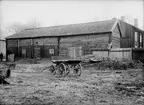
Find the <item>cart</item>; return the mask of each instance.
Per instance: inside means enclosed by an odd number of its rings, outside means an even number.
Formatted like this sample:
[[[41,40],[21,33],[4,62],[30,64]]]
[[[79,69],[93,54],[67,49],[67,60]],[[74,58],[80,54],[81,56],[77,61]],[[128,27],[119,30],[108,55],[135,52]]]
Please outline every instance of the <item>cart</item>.
[[[0,84],[9,84],[5,79],[10,77],[11,75],[11,69],[14,69],[16,64],[14,63],[3,62],[1,63],[0,64]]]
[[[56,65],[52,65],[50,66],[50,70],[53,75],[58,74],[62,76],[65,76],[69,74],[72,69],[73,73],[77,76],[80,76],[81,74],[82,69],[81,62],[82,62],[81,59],[74,59],[67,57],[56,56],[52,58],[52,62]]]

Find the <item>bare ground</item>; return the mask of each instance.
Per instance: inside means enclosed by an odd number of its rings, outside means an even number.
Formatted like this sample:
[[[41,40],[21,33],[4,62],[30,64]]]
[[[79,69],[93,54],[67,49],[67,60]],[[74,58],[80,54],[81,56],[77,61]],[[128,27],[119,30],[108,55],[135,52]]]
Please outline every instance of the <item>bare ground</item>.
[[[127,94],[126,91],[117,91],[115,88],[115,83],[119,81],[120,82],[138,81],[141,77],[141,70],[137,69],[138,70],[122,70],[119,72],[114,71],[110,70],[95,70],[92,68],[87,68],[83,69],[82,74],[82,75],[78,77],[74,76],[72,72],[67,76],[66,77],[54,76],[49,72],[48,68],[47,68],[50,64],[45,63],[43,64],[17,64],[15,69],[13,70],[12,71],[11,77],[6,80],[11,83],[9,84],[11,85],[0,85],[0,104],[3,105],[15,104],[24,105],[45,105],[98,105],[143,105],[144,101],[144,97],[139,95],[133,94]],[[144,92],[144,91],[143,87],[141,91],[139,92]]]

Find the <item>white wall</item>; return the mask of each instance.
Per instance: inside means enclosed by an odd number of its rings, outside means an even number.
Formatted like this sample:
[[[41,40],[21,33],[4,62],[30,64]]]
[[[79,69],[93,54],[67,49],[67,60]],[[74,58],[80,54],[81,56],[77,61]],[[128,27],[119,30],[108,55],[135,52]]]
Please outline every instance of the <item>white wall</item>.
[[[1,52],[5,55],[3,56],[6,56],[6,42],[2,40],[0,40],[0,54]]]
[[[108,52],[109,51],[93,51],[93,55],[96,55],[100,57],[110,57],[112,59],[118,58],[121,59],[125,59],[132,60],[132,53],[130,48],[114,48],[116,49],[112,49]]]

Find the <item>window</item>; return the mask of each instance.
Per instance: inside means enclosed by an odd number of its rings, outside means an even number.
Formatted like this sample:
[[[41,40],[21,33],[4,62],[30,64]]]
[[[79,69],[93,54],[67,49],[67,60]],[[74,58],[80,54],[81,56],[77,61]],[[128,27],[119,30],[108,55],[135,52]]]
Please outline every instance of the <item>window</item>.
[[[140,47],[142,47],[142,34],[140,34]]]
[[[136,45],[134,45],[137,49],[138,45],[138,34],[139,33],[135,32],[134,39],[134,44]]]
[[[54,49],[49,49],[49,54],[54,54]]]

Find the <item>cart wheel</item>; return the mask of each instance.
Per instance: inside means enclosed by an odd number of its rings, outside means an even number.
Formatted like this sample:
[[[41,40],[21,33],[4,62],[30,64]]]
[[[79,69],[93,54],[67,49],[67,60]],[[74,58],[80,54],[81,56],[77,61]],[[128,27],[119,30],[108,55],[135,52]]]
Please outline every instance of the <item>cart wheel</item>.
[[[82,75],[81,74],[82,67],[80,63],[78,64],[76,64],[73,70],[73,73],[78,76]]]
[[[66,74],[67,75],[68,75],[70,71],[70,68],[68,64],[66,64],[66,72],[65,70]]]
[[[64,63],[60,63],[62,64],[59,64],[59,68],[58,71],[60,75],[65,76],[66,74],[66,65]]]
[[[50,71],[54,76],[56,74],[56,70],[54,65],[51,65],[49,71],[50,69]]]

